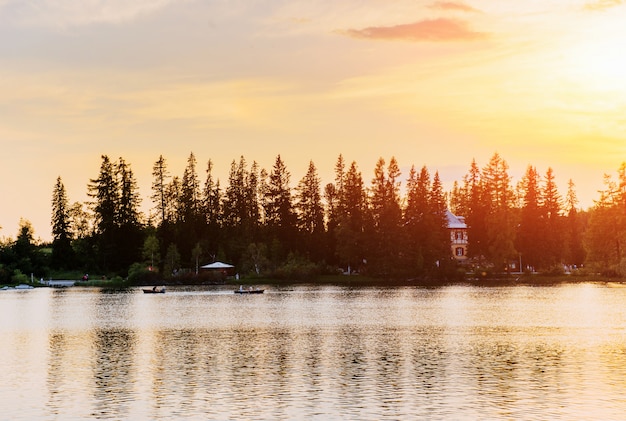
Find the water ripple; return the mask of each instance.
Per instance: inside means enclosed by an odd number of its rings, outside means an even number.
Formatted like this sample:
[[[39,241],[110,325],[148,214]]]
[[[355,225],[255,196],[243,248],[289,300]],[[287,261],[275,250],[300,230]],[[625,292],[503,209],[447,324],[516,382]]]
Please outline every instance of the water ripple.
[[[173,289],[163,296],[149,297],[138,294],[101,294],[97,290],[75,289],[60,292],[42,289],[22,294],[0,295],[0,318],[11,321],[0,326],[0,374],[0,402],[4,417],[11,419],[213,419],[217,420],[280,419],[430,419],[621,419],[626,408],[623,392],[626,386],[626,289],[596,285],[531,288],[492,288],[456,287],[433,289],[399,288],[297,288],[287,291],[271,291],[258,297],[240,297],[223,289]]]

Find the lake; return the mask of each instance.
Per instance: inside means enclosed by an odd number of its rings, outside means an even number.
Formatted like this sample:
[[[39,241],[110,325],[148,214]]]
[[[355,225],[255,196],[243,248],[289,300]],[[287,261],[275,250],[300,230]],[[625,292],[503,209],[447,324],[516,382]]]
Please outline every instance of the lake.
[[[233,295],[233,287],[170,287],[166,294],[143,294],[140,289],[109,293],[96,288],[37,289],[0,291],[0,419],[140,419],[281,420],[286,419],[353,420],[442,419],[623,419],[626,412],[626,288],[620,284],[588,283],[553,286],[356,288],[325,286],[266,287],[264,295]]]

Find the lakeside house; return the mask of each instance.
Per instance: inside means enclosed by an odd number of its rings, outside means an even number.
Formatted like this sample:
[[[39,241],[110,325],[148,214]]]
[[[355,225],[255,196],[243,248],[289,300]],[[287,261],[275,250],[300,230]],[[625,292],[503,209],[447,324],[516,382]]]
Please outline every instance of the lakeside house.
[[[468,259],[467,253],[468,241],[468,229],[464,217],[455,215],[447,209],[446,213],[451,241],[451,251],[454,258],[460,262],[464,261]]]

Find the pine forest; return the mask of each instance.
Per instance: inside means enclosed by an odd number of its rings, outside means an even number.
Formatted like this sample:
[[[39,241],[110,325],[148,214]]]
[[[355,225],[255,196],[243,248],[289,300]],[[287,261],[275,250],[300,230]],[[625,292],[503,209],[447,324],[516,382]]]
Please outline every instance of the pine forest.
[[[52,243],[35,243],[33,228],[27,220],[21,220],[17,237],[0,244],[0,283],[22,282],[32,276],[46,278],[59,273],[95,273],[130,280],[135,283],[164,282],[217,282],[215,274],[203,274],[198,267],[217,260],[235,265],[237,277],[313,281],[322,275],[359,274],[385,281],[452,282],[483,276],[503,277],[510,272],[561,275],[565,273],[584,273],[618,277],[626,274],[626,177],[626,163],[619,168],[616,178],[606,174],[604,187],[594,205],[588,210],[579,209],[573,180],[564,194],[557,191],[556,176],[550,168],[543,174],[529,164],[521,180],[513,182],[506,161],[496,152],[482,168],[474,159],[463,178],[445,192],[438,172],[413,166],[407,174],[402,174],[396,158],[379,159],[370,175],[364,175],[356,162],[346,162],[341,154],[336,160],[333,182],[323,185],[312,160],[301,179],[294,179],[280,155],[269,170],[242,157],[232,161],[225,184],[214,177],[212,160],[200,165],[192,152],[182,174],[170,174],[166,158],[160,155],[153,165],[149,213],[143,213],[140,193],[130,162],[102,155],[100,167],[87,184],[88,203],[70,201],[60,175],[53,186],[51,198]],[[452,255],[447,212],[463,217],[467,227],[467,260],[460,262]]]

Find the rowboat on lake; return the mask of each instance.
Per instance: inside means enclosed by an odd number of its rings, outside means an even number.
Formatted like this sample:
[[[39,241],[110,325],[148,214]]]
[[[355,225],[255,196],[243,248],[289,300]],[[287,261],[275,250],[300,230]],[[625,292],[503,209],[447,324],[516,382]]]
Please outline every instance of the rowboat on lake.
[[[158,293],[165,293],[166,289],[165,286],[161,287],[158,287],[156,286],[151,289],[143,289],[143,293],[149,294]]]

